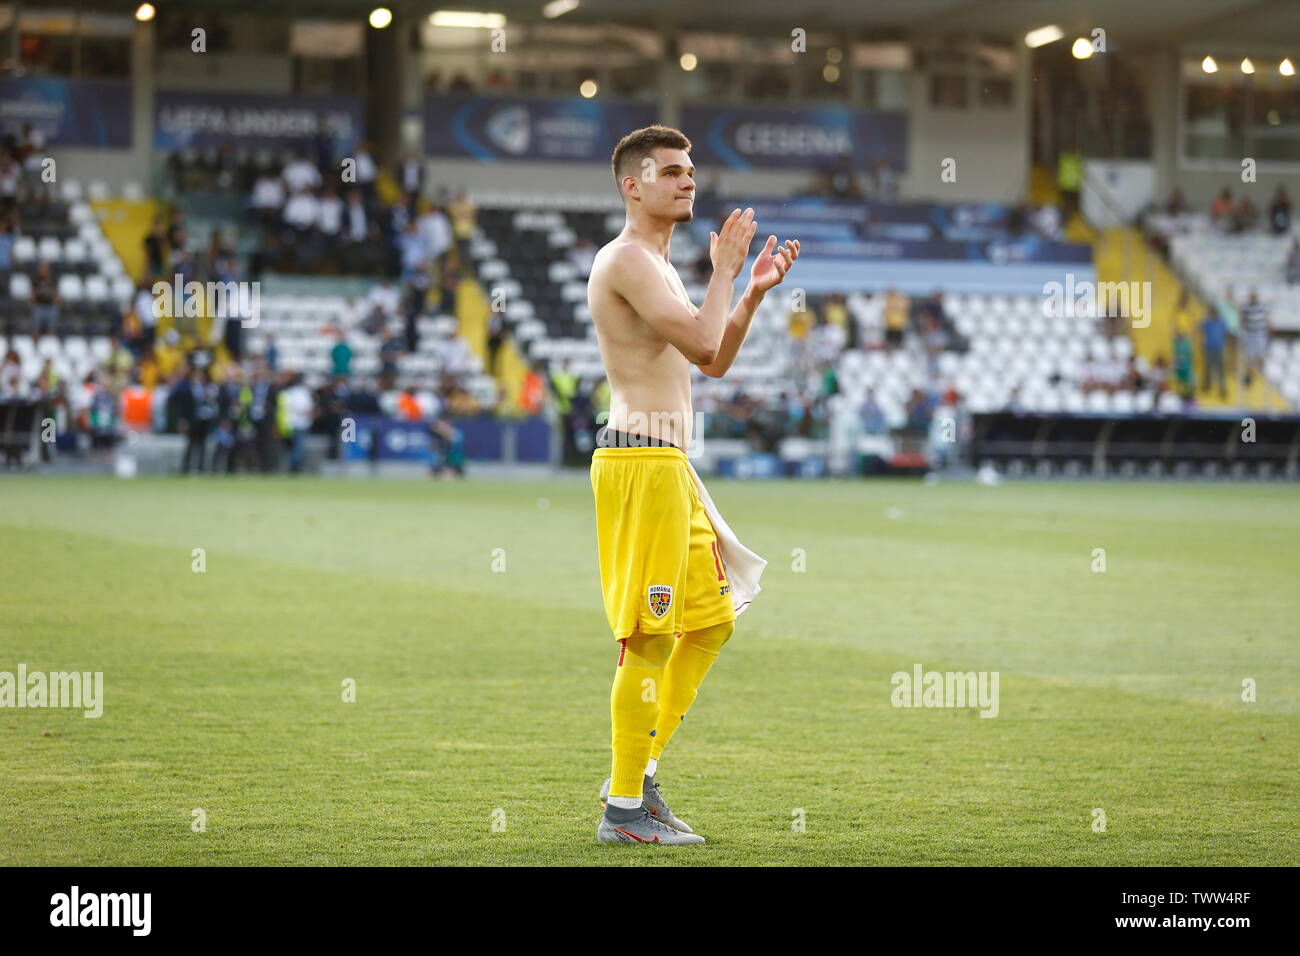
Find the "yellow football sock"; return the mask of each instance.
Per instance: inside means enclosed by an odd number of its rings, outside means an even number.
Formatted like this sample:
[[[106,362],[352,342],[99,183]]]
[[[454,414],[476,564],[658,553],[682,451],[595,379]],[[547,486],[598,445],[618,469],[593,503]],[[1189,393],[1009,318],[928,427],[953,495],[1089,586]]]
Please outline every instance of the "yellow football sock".
[[[683,633],[676,643],[664,669],[657,725],[649,757],[657,760],[696,698],[699,688],[721,649],[734,631],[734,620],[707,628]]]
[[[643,792],[644,771],[649,758],[659,712],[664,668],[673,650],[674,634],[648,635],[637,633],[625,639],[611,694],[611,712],[613,760],[609,797],[634,797],[639,801]]]

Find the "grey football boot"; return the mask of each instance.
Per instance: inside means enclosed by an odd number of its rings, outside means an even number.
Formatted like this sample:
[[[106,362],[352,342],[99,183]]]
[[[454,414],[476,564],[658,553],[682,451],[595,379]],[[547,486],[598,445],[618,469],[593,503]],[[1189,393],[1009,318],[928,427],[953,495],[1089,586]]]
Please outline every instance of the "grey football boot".
[[[704,838],[695,834],[683,833],[659,821],[644,809],[624,809],[610,806],[606,808],[601,818],[596,834],[599,842],[611,844],[622,843],[634,844],[691,845],[705,843]]]
[[[683,833],[690,834],[694,832],[692,828],[673,813],[664,800],[660,791],[660,785],[651,776],[645,776],[643,783],[643,799],[642,806],[651,816]],[[603,810],[611,784],[611,778],[606,778],[600,792],[600,801]]]

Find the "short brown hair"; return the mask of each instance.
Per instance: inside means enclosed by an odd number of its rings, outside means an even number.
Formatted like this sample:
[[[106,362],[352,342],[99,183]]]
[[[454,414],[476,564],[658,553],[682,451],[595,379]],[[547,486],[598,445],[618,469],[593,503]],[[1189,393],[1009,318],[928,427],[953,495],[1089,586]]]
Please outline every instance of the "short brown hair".
[[[644,159],[650,157],[652,150],[656,148],[668,148],[688,151],[693,147],[690,141],[680,130],[660,125],[652,125],[632,132],[624,136],[615,147],[611,159],[611,164],[616,184],[620,184],[624,176],[634,174]]]

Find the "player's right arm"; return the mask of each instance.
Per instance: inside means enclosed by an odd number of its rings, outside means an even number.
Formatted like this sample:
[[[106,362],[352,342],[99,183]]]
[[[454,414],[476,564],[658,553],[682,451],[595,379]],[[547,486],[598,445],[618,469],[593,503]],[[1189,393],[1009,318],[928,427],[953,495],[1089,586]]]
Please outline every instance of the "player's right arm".
[[[632,244],[624,244],[612,251],[611,286],[643,320],[695,365],[707,365],[714,361],[721,344],[730,309],[735,280],[743,266],[749,245],[756,228],[752,209],[742,213],[738,208],[729,217],[712,243],[714,270],[703,303],[698,310],[693,310],[672,294],[647,250]]]

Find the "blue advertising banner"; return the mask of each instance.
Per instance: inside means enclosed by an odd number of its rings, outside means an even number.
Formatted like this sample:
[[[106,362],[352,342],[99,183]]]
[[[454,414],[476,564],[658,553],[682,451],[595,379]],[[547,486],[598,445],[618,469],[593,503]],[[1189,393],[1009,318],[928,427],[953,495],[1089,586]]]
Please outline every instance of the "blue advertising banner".
[[[0,134],[19,134],[23,126],[29,123],[44,135],[45,145],[53,147],[130,148],[133,115],[130,83],[91,82],[50,78],[1,78],[0,83]]]
[[[407,461],[430,463],[434,460],[433,438],[429,425],[421,422],[406,422],[373,415],[357,415],[356,420],[356,441],[339,443],[345,461]]]
[[[425,149],[429,155],[471,158],[486,162],[501,160],[559,160],[589,162],[608,162],[616,142],[629,131],[655,123],[657,111],[652,104],[603,102],[585,99],[533,99],[463,96],[428,96],[424,101]]]
[[[966,261],[1000,265],[1028,263],[1092,263],[1092,247],[1087,244],[1050,241],[1032,237],[987,241],[956,241],[948,240],[896,241],[892,240],[835,242],[813,241],[801,244],[801,255],[805,258],[815,258]]]
[[[350,149],[363,137],[363,111],[361,98],[334,96],[305,96],[166,91],[160,89],[155,96],[154,148],[163,151],[229,145],[248,148],[313,148],[328,139],[335,156]]]
[[[907,116],[902,112],[862,111],[839,107],[804,108],[710,107],[688,106],[683,109],[682,128],[693,144],[692,155],[700,166],[719,165],[738,170],[762,167],[813,169],[832,168],[848,159],[857,170],[869,169],[882,161],[897,172],[907,168]]]

